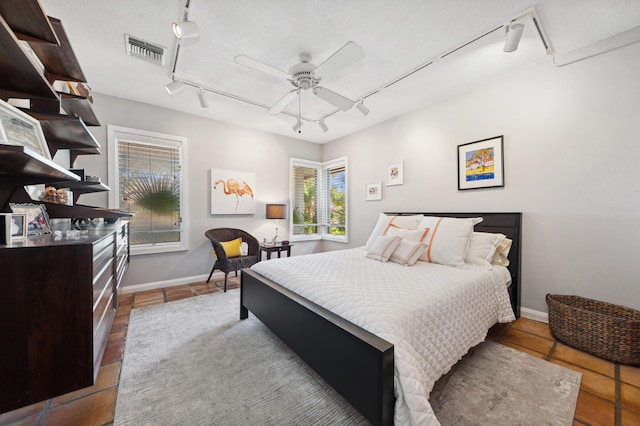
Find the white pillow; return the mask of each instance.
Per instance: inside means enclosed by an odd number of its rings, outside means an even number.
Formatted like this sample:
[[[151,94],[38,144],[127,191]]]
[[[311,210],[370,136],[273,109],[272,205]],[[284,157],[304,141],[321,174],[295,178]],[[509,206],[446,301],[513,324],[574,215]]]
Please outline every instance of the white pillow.
[[[365,257],[383,262],[387,262],[400,243],[401,242],[401,238],[397,236],[378,236],[374,242],[370,250]]]
[[[416,229],[418,223],[423,216],[421,215],[413,215],[401,216],[387,215],[383,213],[380,213],[376,224],[365,245],[365,250],[369,250],[377,237],[383,235],[391,223],[400,228],[411,229]]]
[[[505,235],[497,233],[473,232],[471,236],[469,247],[466,257],[466,263],[485,266],[489,267],[497,248],[506,237]]]
[[[498,246],[495,252],[491,261],[493,265],[505,266],[509,266],[510,262],[509,263],[508,256],[509,252],[512,245],[512,239],[504,238]]]
[[[413,266],[420,256],[426,251],[427,247],[425,243],[402,239],[400,243],[391,256],[390,261],[401,264],[405,266]]]
[[[429,228],[418,229],[412,230],[408,229],[400,228],[393,224],[390,224],[386,231],[385,235],[394,236],[398,236],[405,240],[416,242],[423,242],[429,232]]]
[[[430,230],[424,241],[428,246],[427,251],[419,260],[453,266],[464,266],[466,255],[474,225],[482,221],[482,217],[474,218],[458,218],[425,216],[418,225],[418,228],[429,228]]]

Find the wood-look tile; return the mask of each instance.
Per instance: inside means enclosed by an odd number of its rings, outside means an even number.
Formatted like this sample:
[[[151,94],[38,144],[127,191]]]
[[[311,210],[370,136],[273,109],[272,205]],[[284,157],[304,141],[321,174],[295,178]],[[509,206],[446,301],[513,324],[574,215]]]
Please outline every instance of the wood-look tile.
[[[620,365],[620,379],[624,382],[635,386],[640,388],[640,367],[624,365]]]
[[[148,306],[161,304],[165,303],[164,297],[163,299],[158,299],[141,302],[140,303],[136,302],[135,303],[133,307],[134,308],[139,308]]]
[[[114,321],[112,325],[112,332],[114,329],[119,330],[120,330],[122,326],[127,327],[128,325],[129,319],[129,315],[122,315],[114,318]]]
[[[512,326],[505,334],[501,340],[501,343],[510,343],[525,347],[544,354],[548,354],[553,345],[553,341],[516,329]]]
[[[116,341],[108,341],[102,360],[101,365],[102,366],[116,362],[122,360],[125,344],[125,340],[118,340]]]
[[[127,327],[124,328],[119,330],[113,330],[113,328],[110,334],[109,333],[108,341],[112,341],[125,339],[127,331]]]
[[[0,414],[0,425],[11,424],[20,420],[35,416],[36,414],[36,421],[41,411],[45,408],[47,402],[46,400],[31,405],[19,408],[15,410]]]
[[[129,305],[119,305],[116,311],[116,316],[129,315],[133,305],[131,304],[127,304]]]
[[[592,395],[586,392],[580,391],[576,408],[575,419],[581,421],[586,424],[594,426],[610,426],[615,424],[615,408],[614,404]]]
[[[43,413],[39,412],[28,416],[14,421],[5,423],[6,422],[0,422],[0,425],[5,426],[37,426],[39,421],[42,414]]]
[[[620,394],[622,407],[633,410],[633,411],[640,412],[640,388],[625,383],[621,383],[620,388]]]
[[[103,425],[113,421],[114,417],[117,394],[117,388],[110,388],[69,403],[57,406],[48,411],[42,426],[79,425]]]
[[[118,304],[119,306],[128,305],[132,305],[133,303],[133,299],[134,293],[129,293],[125,294],[120,294],[118,298]]]
[[[635,426],[640,425],[640,412],[636,412],[625,409],[623,409],[621,414],[622,420],[622,426]]]
[[[562,343],[558,342],[554,351],[553,358],[554,358],[583,367],[612,378],[615,378],[615,363],[578,350]]]
[[[141,292],[135,293],[133,301],[134,305],[145,302],[153,300],[164,300],[164,294],[163,289],[155,289],[157,290],[152,290]]]
[[[100,367],[96,381],[94,385],[69,393],[56,397],[52,401],[51,407],[60,405],[86,396],[114,386],[118,385],[120,372],[122,364],[121,362],[117,362],[106,365]]]
[[[186,292],[179,292],[168,294],[167,295],[167,302],[169,302],[190,298],[195,296],[190,290],[188,293]]]
[[[222,289],[209,287],[210,288],[202,288],[197,290],[193,290],[195,291],[197,295],[201,295],[217,293],[223,291],[221,290]]]
[[[530,333],[550,340],[555,340],[549,328],[549,325],[546,323],[525,318],[521,317],[513,324],[513,328],[522,331]]]
[[[552,358],[550,362],[576,371],[582,374],[582,379],[580,387],[581,391],[585,391],[608,401],[615,402],[615,381],[614,379],[592,371],[586,368],[554,358]]]

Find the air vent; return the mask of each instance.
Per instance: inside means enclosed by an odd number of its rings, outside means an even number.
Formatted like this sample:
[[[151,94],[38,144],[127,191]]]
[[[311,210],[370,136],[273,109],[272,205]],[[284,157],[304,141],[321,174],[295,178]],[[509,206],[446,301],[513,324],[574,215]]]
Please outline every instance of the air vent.
[[[138,38],[133,37],[125,33],[125,41],[127,54],[145,59],[158,64],[163,65],[165,64],[165,56],[166,48],[160,45],[148,42]]]

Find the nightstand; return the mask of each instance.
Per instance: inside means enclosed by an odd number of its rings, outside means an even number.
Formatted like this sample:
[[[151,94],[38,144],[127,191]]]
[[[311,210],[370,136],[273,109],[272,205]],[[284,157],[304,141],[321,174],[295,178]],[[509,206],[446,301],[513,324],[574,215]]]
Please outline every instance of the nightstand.
[[[280,258],[282,252],[286,252],[288,258],[291,256],[291,248],[294,244],[283,244],[279,243],[273,244],[268,244],[260,243],[260,249],[261,253],[265,251],[267,260],[271,258],[271,253],[277,252],[278,258]]]

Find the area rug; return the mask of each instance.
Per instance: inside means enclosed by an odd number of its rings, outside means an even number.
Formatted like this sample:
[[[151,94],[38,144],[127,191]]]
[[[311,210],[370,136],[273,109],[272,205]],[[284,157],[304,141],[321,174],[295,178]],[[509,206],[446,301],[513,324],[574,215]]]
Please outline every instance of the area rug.
[[[114,421],[114,425],[284,425],[365,425],[367,421],[251,314],[248,320],[239,321],[239,289],[131,310]],[[485,342],[476,348],[436,385],[431,401],[442,424],[562,424],[573,417],[580,379],[579,374],[501,345]],[[555,404],[542,411],[539,404],[546,406],[547,399],[555,400]],[[477,376],[477,369],[494,374]],[[498,372],[505,377],[498,380]]]

